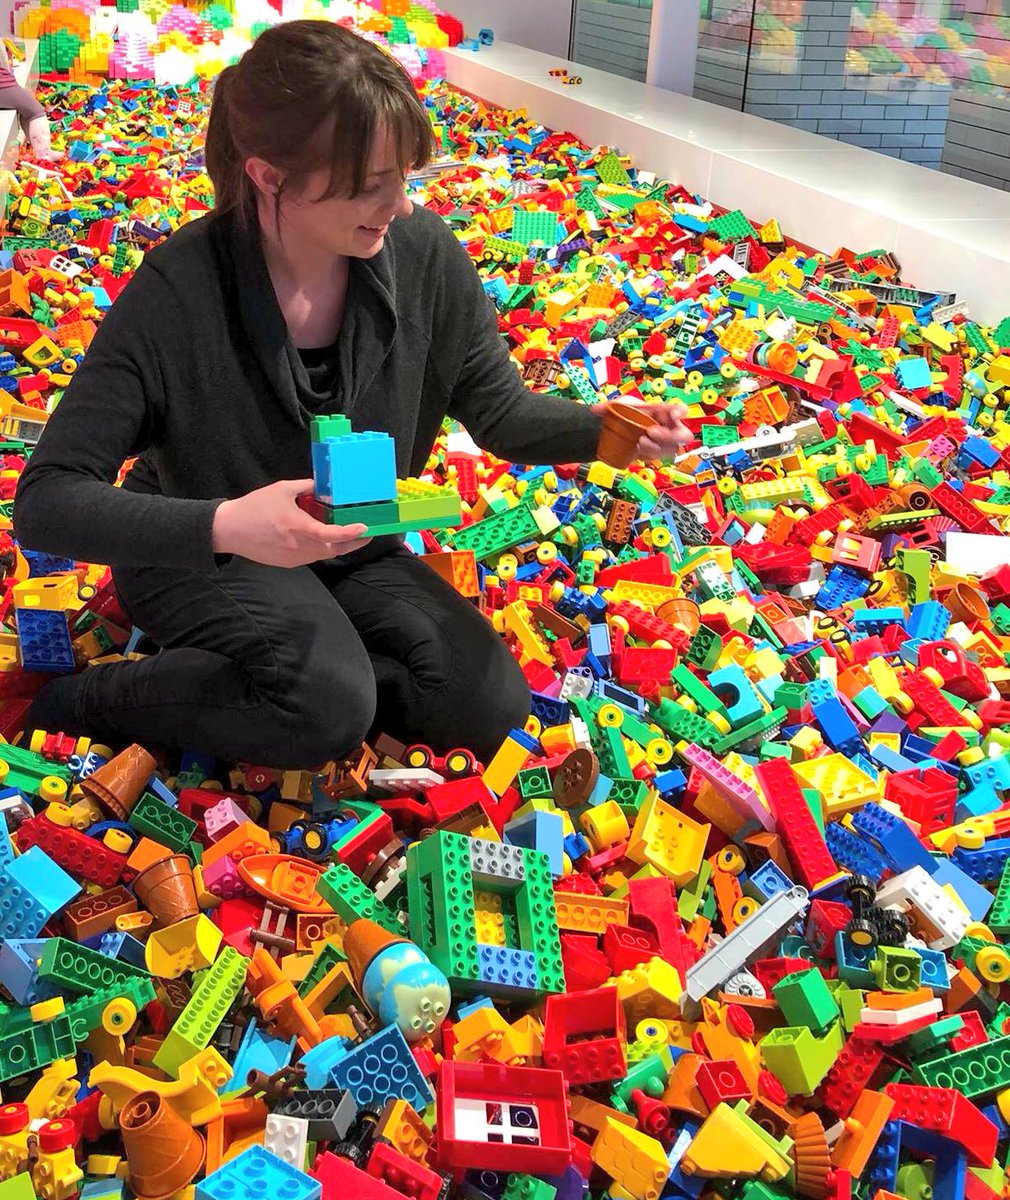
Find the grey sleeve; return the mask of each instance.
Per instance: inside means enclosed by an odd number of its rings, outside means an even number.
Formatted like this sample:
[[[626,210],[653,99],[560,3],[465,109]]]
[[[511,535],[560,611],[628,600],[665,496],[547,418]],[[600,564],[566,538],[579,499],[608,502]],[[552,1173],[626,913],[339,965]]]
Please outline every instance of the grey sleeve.
[[[124,461],[157,444],[159,416],[165,404],[156,338],[162,339],[180,309],[169,287],[156,270],[143,264],[103,321],[80,366],[52,415],[21,477],[15,497],[14,530],[20,544],[31,549],[101,564],[164,565],[210,570],[216,566],[212,550],[212,523],[219,500],[189,500],[131,492],[113,486]]]
[[[468,328],[461,367],[451,389],[449,415],[463,423],[476,442],[484,449],[507,461],[535,465],[590,461],[595,459],[602,421],[591,408],[573,400],[532,393],[525,387],[498,331],[495,308],[484,291],[474,265],[453,236],[454,247],[447,250],[448,291],[456,298],[459,328]]]

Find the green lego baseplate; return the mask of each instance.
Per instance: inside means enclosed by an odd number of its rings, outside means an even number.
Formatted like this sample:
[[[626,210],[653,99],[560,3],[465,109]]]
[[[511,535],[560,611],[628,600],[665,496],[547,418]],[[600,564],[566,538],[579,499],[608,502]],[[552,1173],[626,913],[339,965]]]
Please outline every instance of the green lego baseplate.
[[[741,210],[733,210],[709,222],[707,232],[725,242],[735,242],[750,238],[757,238],[757,232]]]
[[[541,243],[546,246],[555,246],[558,241],[558,219],[555,213],[548,211],[533,211],[520,209],[515,212],[512,234],[513,241],[529,247],[532,242]]]
[[[614,152],[609,152],[596,166],[597,176],[605,183],[615,185],[628,185],[632,182],[630,176],[618,157]]]
[[[460,496],[450,488],[439,494],[418,496],[408,494],[409,481],[397,481],[398,497],[393,501],[356,505],[331,506],[318,503],[326,524],[337,525],[366,524],[369,537],[374,537],[432,529],[449,529],[460,525],[463,519]]]

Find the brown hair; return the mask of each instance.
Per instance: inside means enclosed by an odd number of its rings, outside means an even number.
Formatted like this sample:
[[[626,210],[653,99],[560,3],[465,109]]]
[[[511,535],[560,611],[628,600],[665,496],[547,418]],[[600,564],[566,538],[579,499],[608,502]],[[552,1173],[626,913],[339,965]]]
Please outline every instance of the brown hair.
[[[259,156],[284,174],[282,185],[274,200],[277,221],[282,191],[300,192],[312,172],[329,166],[330,178],[325,198],[340,194],[355,197],[363,189],[375,135],[381,126],[395,143],[398,164],[403,173],[424,165],[432,155],[433,137],[430,121],[408,74],[397,61],[374,44],[342,26],[326,20],[296,20],[275,25],[261,34],[236,64],[224,69],[215,85],[206,141],[205,166],[214,186],[217,212],[235,212],[244,223],[256,218],[256,188],[245,169],[246,159]]]

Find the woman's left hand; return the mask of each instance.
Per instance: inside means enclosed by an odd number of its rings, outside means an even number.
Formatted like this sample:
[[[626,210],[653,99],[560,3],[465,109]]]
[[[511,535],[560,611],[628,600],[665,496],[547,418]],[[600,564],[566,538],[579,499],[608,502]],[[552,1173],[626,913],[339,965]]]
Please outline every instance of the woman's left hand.
[[[687,444],[693,440],[695,436],[683,422],[688,410],[680,403],[653,403],[628,400],[622,397],[620,402],[631,404],[645,413],[655,422],[654,426],[639,439],[636,450],[636,459],[648,461],[672,459]],[[596,410],[602,412],[606,407],[607,401],[595,406]]]

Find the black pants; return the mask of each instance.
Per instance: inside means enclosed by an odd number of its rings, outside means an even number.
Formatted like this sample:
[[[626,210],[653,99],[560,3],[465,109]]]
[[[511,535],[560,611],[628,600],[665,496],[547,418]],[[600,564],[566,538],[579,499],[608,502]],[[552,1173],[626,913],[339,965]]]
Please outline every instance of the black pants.
[[[438,752],[467,745],[487,761],[512,727],[523,725],[529,713],[530,693],[516,661],[482,615],[423,562],[400,545],[352,566],[324,564],[290,570],[259,565],[238,557],[215,574],[156,567],[115,569],[116,588],[133,621],[163,649],[141,661],[98,666],[45,685],[28,716],[32,726],[110,741],[189,749],[247,763],[305,769],[347,754],[371,733],[384,732],[405,742],[424,742]]]

